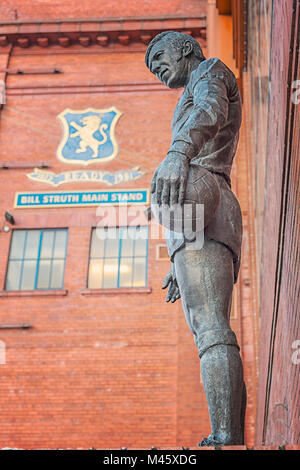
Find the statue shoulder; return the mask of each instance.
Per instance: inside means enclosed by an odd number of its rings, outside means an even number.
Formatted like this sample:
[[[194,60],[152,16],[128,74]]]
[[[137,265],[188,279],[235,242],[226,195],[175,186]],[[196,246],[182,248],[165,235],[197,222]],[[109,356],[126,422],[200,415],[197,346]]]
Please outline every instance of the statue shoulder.
[[[210,58],[201,62],[197,68],[193,72],[191,78],[191,84],[193,88],[199,80],[207,78],[218,78],[225,82],[229,88],[235,81],[235,77],[233,73],[220,59],[216,58]]]

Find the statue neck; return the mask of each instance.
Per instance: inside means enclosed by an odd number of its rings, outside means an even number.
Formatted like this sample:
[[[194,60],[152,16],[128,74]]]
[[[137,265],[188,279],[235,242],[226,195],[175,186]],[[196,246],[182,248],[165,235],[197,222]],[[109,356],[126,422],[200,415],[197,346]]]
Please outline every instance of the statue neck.
[[[184,89],[187,85],[191,77],[192,72],[198,67],[201,62],[201,60],[196,57],[192,57],[188,59],[185,62],[183,74],[184,78]]]

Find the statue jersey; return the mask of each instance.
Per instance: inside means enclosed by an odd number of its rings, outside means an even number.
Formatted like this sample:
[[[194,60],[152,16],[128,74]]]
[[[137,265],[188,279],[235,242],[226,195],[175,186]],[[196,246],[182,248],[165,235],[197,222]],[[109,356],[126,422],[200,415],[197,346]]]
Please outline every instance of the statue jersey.
[[[232,251],[234,263],[236,282],[239,268],[242,236],[242,220],[240,207],[235,195],[231,192],[230,177],[232,163],[237,147],[242,114],[241,98],[235,76],[223,62],[216,58],[212,58],[201,62],[197,68],[192,72],[190,80],[177,104],[173,117],[172,126],[172,142],[168,153],[175,152],[185,154],[192,164],[201,166],[212,172],[217,179],[221,189],[221,199],[216,214],[205,229],[205,236],[224,244]],[[176,252],[185,245],[186,241],[183,233],[178,239],[178,235],[168,230],[167,237],[167,244],[170,257],[172,262]]]

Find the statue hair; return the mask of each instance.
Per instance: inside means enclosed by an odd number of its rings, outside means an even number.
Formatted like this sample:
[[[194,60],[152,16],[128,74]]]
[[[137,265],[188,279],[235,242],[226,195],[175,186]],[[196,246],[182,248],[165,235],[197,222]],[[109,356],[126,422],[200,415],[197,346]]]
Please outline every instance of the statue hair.
[[[187,39],[192,42],[193,48],[193,52],[194,56],[198,58],[201,61],[205,60],[205,57],[199,44],[193,37],[187,34],[175,31],[166,31],[158,34],[152,39],[148,46],[145,57],[145,61],[148,68],[149,68],[149,56],[152,49],[154,45],[162,39],[166,39],[175,49],[180,50]]]

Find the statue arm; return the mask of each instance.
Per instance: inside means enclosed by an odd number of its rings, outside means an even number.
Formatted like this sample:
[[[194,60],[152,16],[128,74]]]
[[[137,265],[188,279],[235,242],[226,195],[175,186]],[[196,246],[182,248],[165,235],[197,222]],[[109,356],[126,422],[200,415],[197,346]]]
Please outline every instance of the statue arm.
[[[154,174],[151,183],[151,193],[156,193],[156,200],[158,204],[182,204],[184,200],[190,160],[196,156],[207,141],[213,138],[227,121],[229,100],[228,93],[227,77],[222,70],[218,74],[218,70],[209,70],[208,72],[200,74],[194,76],[189,85],[191,94],[193,98],[193,107],[186,121],[179,131],[175,135],[167,155]]]
[[[225,124],[228,114],[228,107],[229,103],[228,96],[227,79],[224,73],[216,73],[208,72],[197,79],[197,76],[191,85],[194,104],[193,109],[189,117],[178,133],[175,136],[168,153],[178,153],[186,156],[190,160],[197,155],[205,143],[216,135],[221,127]]]

